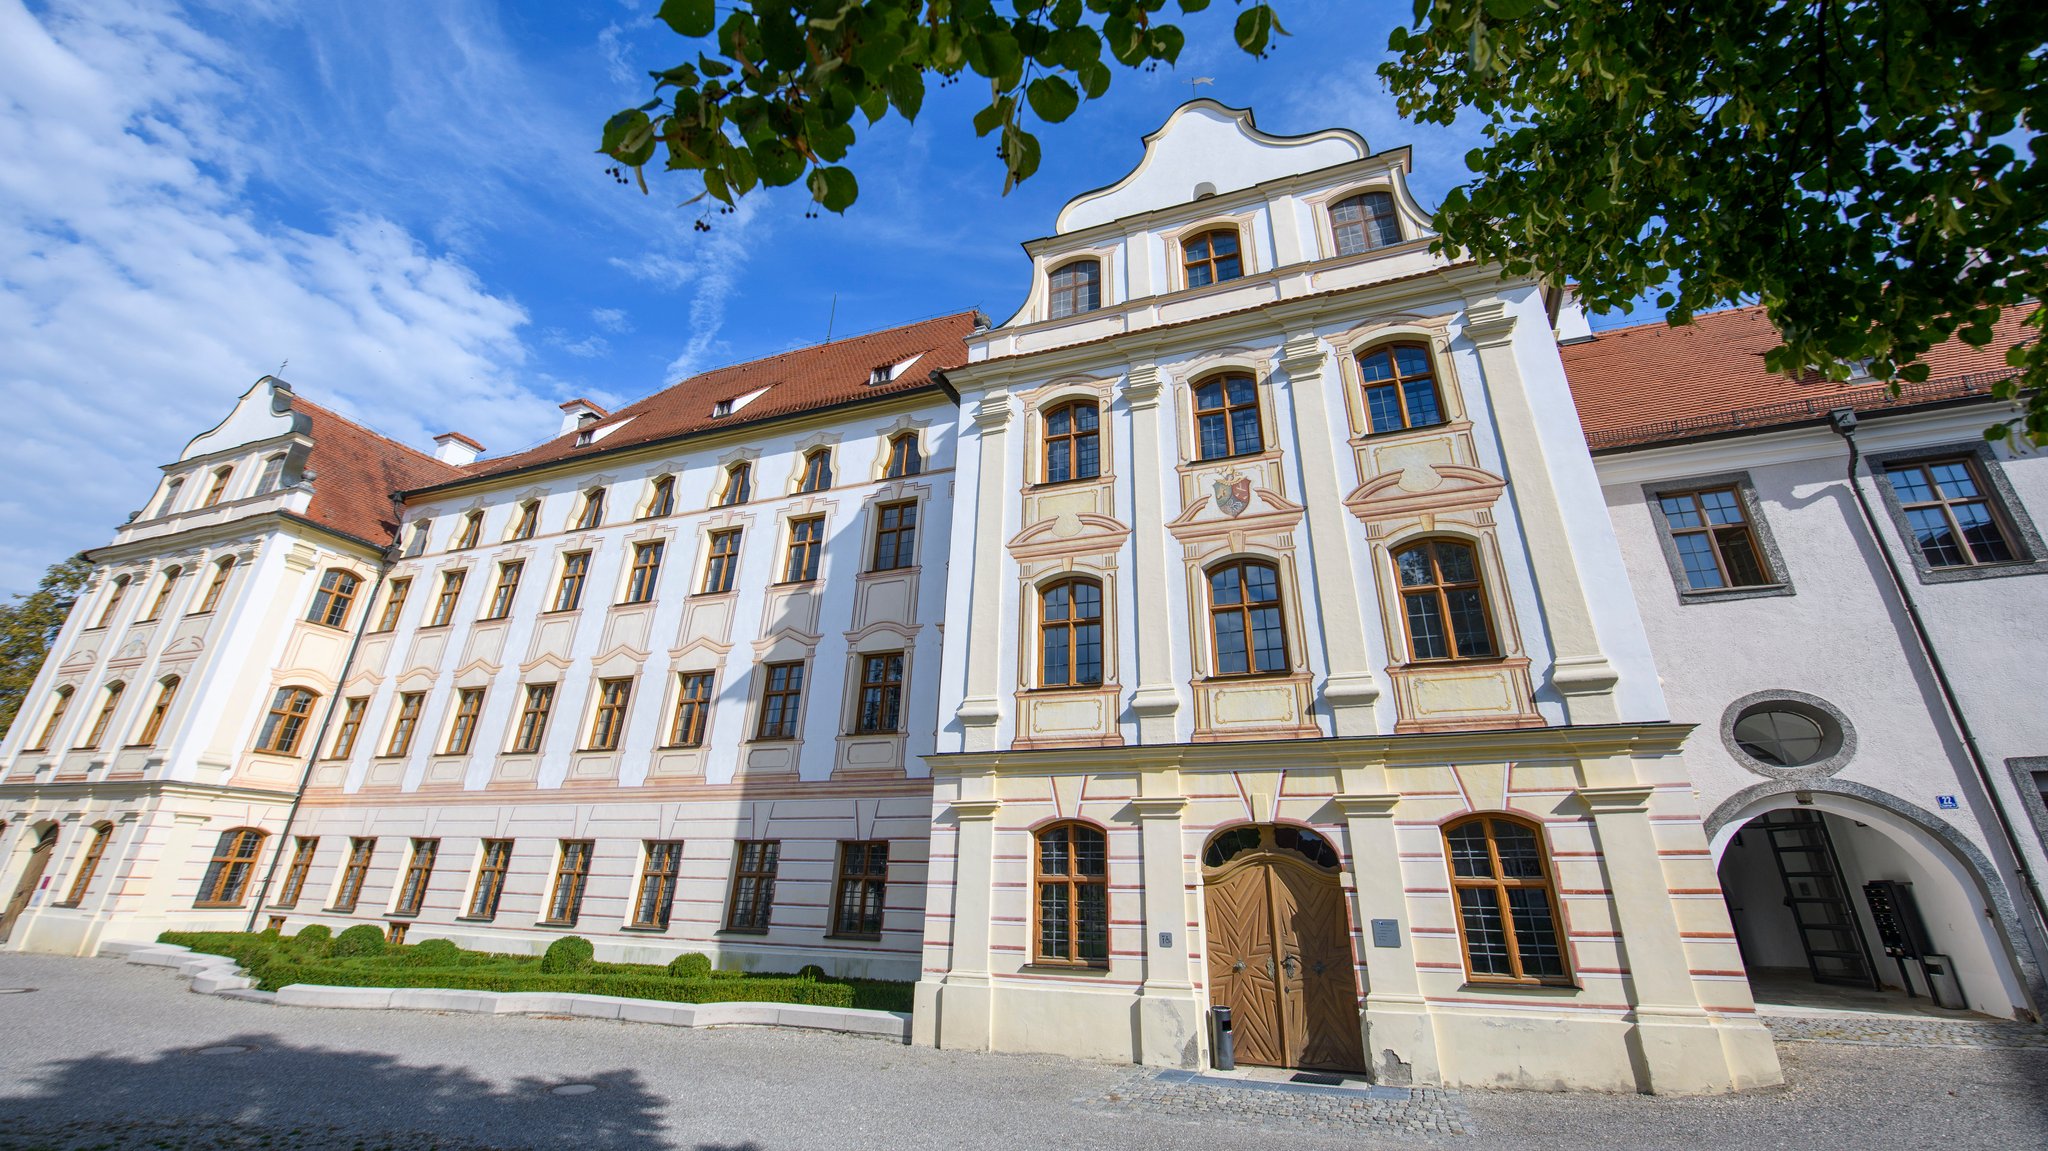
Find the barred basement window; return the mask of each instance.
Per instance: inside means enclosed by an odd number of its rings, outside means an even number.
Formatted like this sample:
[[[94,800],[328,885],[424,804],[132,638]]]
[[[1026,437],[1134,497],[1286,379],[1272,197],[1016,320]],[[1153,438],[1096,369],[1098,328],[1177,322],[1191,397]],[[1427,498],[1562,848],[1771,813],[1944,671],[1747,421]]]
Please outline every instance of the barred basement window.
[[[332,911],[345,913],[354,911],[369,869],[376,842],[375,837],[353,837],[351,841],[351,850],[341,878]]]
[[[666,930],[669,925],[682,854],[682,841],[648,841],[645,845],[646,859],[630,925],[634,927]]]
[[[703,594],[722,594],[733,590],[737,574],[742,530],[735,528],[710,533],[708,557],[702,589]]]
[[[705,739],[713,694],[714,672],[687,672],[680,674],[678,703],[669,741],[670,747],[701,747]]]
[[[1560,937],[1555,899],[1539,827],[1523,820],[1498,814],[1468,817],[1446,825],[1444,832],[1468,973],[1473,981],[1570,984]]]
[[[324,575],[306,620],[333,628],[344,628],[360,580],[354,574],[339,570],[329,570]]]
[[[412,855],[405,872],[393,914],[410,916],[418,914],[422,908],[440,843],[439,839],[414,838],[412,842]]]
[[[1107,841],[1103,830],[1083,823],[1065,822],[1042,829],[1037,835],[1035,963],[1105,968],[1109,961],[1108,924]]]
[[[296,837],[294,855],[288,869],[278,897],[273,906],[279,909],[292,909],[299,902],[319,841],[318,837]]]
[[[889,846],[887,841],[843,841],[840,845],[839,871],[835,891],[832,935],[840,937],[879,939],[882,931]]]
[[[880,505],[876,510],[877,526],[871,571],[897,570],[914,566],[916,562],[916,539],[917,505],[915,501]]]
[[[203,877],[194,907],[238,907],[242,903],[249,878],[254,869],[266,833],[257,829],[239,828],[222,833],[208,869]]]
[[[779,840],[748,840],[735,842],[734,877],[727,910],[726,931],[764,933],[769,929],[779,857]]]
[[[382,611],[374,631],[380,634],[396,630],[412,582],[411,578],[401,578],[390,581]]]
[[[586,840],[565,840],[560,842],[560,853],[552,889],[543,923],[554,926],[574,926],[580,914],[580,906],[588,876],[594,842]]]
[[[486,920],[496,918],[513,850],[513,840],[483,840],[475,888],[468,911],[468,918]]]
[[[113,830],[113,824],[102,822],[93,827],[93,836],[82,860],[77,874],[64,900],[59,906],[76,907],[80,905],[89,890],[91,882],[103,856]]]

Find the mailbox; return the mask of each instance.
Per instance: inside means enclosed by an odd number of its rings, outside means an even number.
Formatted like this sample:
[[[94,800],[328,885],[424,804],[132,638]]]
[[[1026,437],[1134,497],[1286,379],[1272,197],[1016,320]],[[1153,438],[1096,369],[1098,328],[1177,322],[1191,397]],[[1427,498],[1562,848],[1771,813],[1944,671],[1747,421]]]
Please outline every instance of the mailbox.
[[[1909,883],[1889,880],[1877,880],[1866,883],[1863,889],[1875,929],[1879,936],[1886,954],[1896,959],[1918,959],[1932,950]]]

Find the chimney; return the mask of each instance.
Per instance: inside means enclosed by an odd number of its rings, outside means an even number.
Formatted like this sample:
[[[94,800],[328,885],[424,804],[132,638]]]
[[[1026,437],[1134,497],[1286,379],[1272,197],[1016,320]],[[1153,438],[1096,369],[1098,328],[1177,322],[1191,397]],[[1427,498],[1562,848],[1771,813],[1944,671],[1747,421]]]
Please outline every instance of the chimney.
[[[557,435],[566,434],[576,431],[603,418],[608,414],[605,409],[585,399],[576,398],[559,405],[563,413],[563,421]]]
[[[434,455],[440,461],[458,467],[463,467],[473,463],[484,450],[483,445],[462,433],[450,431],[434,437],[436,448]]]

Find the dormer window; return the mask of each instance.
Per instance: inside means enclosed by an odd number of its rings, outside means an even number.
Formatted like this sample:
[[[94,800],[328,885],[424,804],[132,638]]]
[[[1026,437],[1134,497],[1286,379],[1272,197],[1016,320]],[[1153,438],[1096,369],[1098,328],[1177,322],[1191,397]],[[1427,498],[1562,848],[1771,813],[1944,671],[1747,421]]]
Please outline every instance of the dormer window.
[[[1243,275],[1239,238],[1235,229],[1217,229],[1202,233],[1183,241],[1185,286],[1191,288],[1238,279]]]
[[[1368,192],[1343,199],[1331,207],[1330,218],[1338,255],[1347,256],[1398,243],[1402,238],[1392,196],[1385,192]]]
[[[719,501],[719,506],[730,506],[747,503],[751,498],[751,465],[749,461],[741,460],[727,467],[725,482]]]
[[[891,382],[891,365],[880,365],[871,369],[868,381],[869,386],[877,386]]]
[[[257,484],[255,494],[259,495],[266,494],[280,487],[286,458],[282,452],[266,459]]]
[[[1101,267],[1099,260],[1088,259],[1072,261],[1053,271],[1049,281],[1049,312],[1053,320],[1097,310],[1101,305],[1100,289]]]
[[[594,440],[596,430],[592,427],[586,427],[578,431],[575,445],[579,447],[590,445]]]
[[[715,401],[712,413],[713,418],[722,418],[730,416],[734,409],[734,402],[731,398]]]
[[[213,472],[211,485],[201,507],[211,507],[217,505],[223,499],[233,475],[233,466],[223,466]]]

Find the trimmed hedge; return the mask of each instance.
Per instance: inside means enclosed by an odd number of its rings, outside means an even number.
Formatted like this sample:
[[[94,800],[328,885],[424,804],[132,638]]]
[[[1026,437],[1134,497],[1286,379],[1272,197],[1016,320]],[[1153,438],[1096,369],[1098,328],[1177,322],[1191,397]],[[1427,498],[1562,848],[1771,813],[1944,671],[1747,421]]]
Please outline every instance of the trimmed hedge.
[[[453,941],[441,939],[430,939],[405,949],[395,961],[416,967],[440,967],[455,966],[461,963],[462,951]]]
[[[539,962],[539,970],[546,974],[562,974],[586,972],[593,966],[595,952],[594,945],[586,939],[576,936],[563,936],[549,945]]]
[[[666,969],[673,978],[708,978],[713,970],[708,956],[696,953],[684,953],[671,960]]]
[[[359,924],[348,928],[335,937],[329,949],[329,954],[338,957],[380,956],[387,947],[384,932],[370,924]]]

